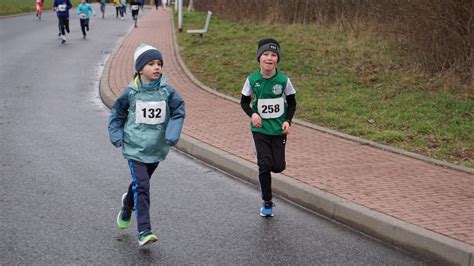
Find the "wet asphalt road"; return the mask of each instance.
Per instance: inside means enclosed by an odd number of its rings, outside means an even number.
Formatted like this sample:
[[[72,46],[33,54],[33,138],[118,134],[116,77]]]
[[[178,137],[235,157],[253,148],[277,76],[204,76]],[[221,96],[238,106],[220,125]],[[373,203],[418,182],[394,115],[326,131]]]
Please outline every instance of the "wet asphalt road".
[[[88,39],[82,40],[78,16],[71,15],[71,31],[66,45],[61,45],[57,35],[57,20],[53,13],[45,13],[41,22],[32,15],[0,19],[0,74],[1,86],[0,109],[0,170],[1,174],[0,185],[0,264],[55,264],[95,264],[118,265],[143,264],[221,264],[340,265],[423,265],[431,262],[367,237],[355,231],[277,198],[274,218],[265,219],[258,216],[259,192],[257,187],[233,178],[177,151],[172,151],[167,159],[157,169],[151,183],[151,208],[152,226],[159,239],[158,243],[138,248],[134,221],[128,230],[117,230],[115,223],[120,197],[127,187],[130,179],[127,165],[120,152],[109,143],[106,122],[109,111],[98,98],[98,85],[103,66],[110,53],[131,28],[133,22],[129,17],[124,21],[116,20],[109,5],[106,19],[92,18]]]

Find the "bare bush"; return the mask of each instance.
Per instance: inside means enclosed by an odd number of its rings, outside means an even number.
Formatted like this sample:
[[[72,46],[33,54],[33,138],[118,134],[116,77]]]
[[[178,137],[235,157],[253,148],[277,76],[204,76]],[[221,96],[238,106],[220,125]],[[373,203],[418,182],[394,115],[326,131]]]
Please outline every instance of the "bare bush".
[[[442,0],[392,1],[386,0],[383,6],[379,6],[374,13],[375,19],[383,25],[383,31],[393,37],[409,51],[410,56],[428,72],[433,73],[453,72],[466,83],[472,83],[473,60],[474,36],[472,32],[474,24],[473,17],[473,2],[468,0]],[[387,6],[391,12],[387,12]]]
[[[215,14],[235,20],[245,20],[287,23],[317,23],[321,25],[331,25],[338,24],[350,29],[362,24],[373,24],[384,34],[394,40],[401,45],[411,58],[427,72],[434,74],[450,72],[459,77],[464,83],[471,84],[473,80],[474,50],[474,36],[472,31],[474,27],[474,0],[466,0],[369,0],[195,0],[195,9],[204,11],[212,10]]]

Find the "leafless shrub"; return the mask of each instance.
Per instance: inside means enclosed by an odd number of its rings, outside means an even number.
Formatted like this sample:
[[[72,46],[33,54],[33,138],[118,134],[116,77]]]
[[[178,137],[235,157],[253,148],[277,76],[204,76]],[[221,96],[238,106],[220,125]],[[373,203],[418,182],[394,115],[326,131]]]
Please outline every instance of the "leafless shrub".
[[[434,74],[452,72],[467,84],[472,83],[474,36],[472,31],[474,26],[473,5],[473,0],[422,0],[412,1],[408,0],[398,1],[387,1],[385,6],[379,6],[374,14],[376,21],[381,23],[383,32],[387,33],[390,37],[395,37],[399,44],[404,45],[413,59],[424,67],[426,71]],[[391,12],[384,11],[389,5]]]
[[[456,74],[465,84],[472,84],[473,80],[474,50],[474,37],[473,33],[474,23],[474,0],[327,0],[195,0],[195,8],[202,11],[211,10],[216,14],[235,20],[245,20],[290,23],[316,23],[320,25],[332,25],[337,24],[352,30],[362,24],[366,25],[368,23],[376,26],[378,30],[401,45],[411,58],[427,72],[434,74],[450,72]]]

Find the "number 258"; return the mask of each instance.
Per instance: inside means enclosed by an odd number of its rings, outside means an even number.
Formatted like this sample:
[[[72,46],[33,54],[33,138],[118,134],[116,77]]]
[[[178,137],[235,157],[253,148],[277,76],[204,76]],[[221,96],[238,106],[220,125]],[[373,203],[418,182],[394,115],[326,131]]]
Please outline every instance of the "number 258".
[[[271,113],[276,112],[277,114],[280,110],[278,109],[280,109],[280,105],[276,104],[277,105],[263,105],[262,108],[262,113]]]

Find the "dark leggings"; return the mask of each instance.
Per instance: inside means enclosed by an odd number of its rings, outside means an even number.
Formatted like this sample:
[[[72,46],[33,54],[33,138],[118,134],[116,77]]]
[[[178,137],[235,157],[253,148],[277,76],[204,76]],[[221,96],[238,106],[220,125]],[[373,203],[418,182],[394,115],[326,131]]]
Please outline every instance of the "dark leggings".
[[[88,18],[86,19],[80,19],[80,24],[83,35],[86,36],[86,27],[88,31],[89,29],[89,20]]]
[[[134,24],[136,28],[137,27],[138,15],[139,10],[132,10],[132,16],[134,20]]]
[[[257,162],[259,169],[259,179],[262,195],[262,199],[269,202],[272,198],[271,179],[271,172],[278,173],[282,172],[286,167],[285,155],[286,135],[276,136],[268,135],[257,132],[252,132],[257,155]]]
[[[70,32],[69,27],[69,17],[66,17],[58,16],[58,20],[59,24],[58,24],[61,35],[65,35],[65,32],[69,33]]]
[[[104,18],[105,12],[105,6],[106,8],[105,3],[103,6],[101,3],[100,9],[102,14],[102,18]]]
[[[120,5],[120,7],[116,7],[116,17],[120,16],[119,15],[119,13],[122,18],[123,16],[123,9]]]

